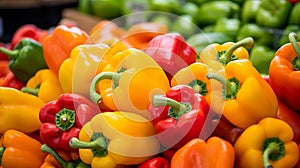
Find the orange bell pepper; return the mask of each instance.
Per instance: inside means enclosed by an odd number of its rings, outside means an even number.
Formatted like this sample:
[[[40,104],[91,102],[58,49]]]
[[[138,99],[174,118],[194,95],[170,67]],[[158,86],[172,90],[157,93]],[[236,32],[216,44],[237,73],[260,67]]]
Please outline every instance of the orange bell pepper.
[[[57,76],[60,66],[64,60],[70,57],[71,50],[76,46],[85,43],[89,37],[89,36],[86,32],[82,30],[77,27],[70,27],[70,28],[65,25],[58,25],[54,30],[52,34],[45,37],[42,43],[44,56],[46,62],[50,70],[54,72]]]
[[[41,166],[46,155],[40,150],[42,144],[38,141],[19,131],[10,129],[6,131],[1,138],[0,143],[1,141],[0,152],[0,165],[4,168],[38,168]]]
[[[233,146],[228,142],[218,137],[211,137],[206,142],[198,138],[194,139],[190,141],[176,152],[173,157],[171,161],[171,168],[227,168],[233,168],[234,166],[235,154]]]

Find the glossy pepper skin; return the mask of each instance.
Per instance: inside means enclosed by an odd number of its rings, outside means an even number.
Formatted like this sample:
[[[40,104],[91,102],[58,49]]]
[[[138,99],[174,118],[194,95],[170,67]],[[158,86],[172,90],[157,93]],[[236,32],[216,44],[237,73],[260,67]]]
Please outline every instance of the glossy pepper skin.
[[[215,73],[210,73],[206,76],[210,79],[216,80],[222,84],[222,97],[224,101],[224,105],[222,111],[222,113],[228,121],[237,127],[244,129],[251,125],[256,123],[263,118],[268,117],[275,117],[277,112],[278,104],[277,98],[274,92],[270,86],[262,77],[256,69],[254,68],[249,60],[243,59],[245,60],[238,60],[229,62],[225,67],[225,79],[222,75]]]
[[[245,0],[242,6],[241,13],[241,20],[243,24],[250,23],[254,23],[255,21],[256,16],[259,6],[261,2],[260,0]]]
[[[48,68],[44,58],[42,44],[30,38],[23,38],[15,47],[14,49],[10,51],[11,50],[5,49],[7,48],[0,47],[0,52],[2,52],[9,56],[10,64],[9,62],[9,67],[16,77],[17,78],[23,82],[27,82],[27,80],[31,77],[39,70]]]
[[[49,69],[55,73],[57,76],[60,66],[64,60],[70,57],[71,50],[76,46],[82,44],[83,44],[88,40],[89,36],[86,32],[77,27],[68,27],[64,25],[60,25],[56,27],[55,28],[51,34],[44,38],[43,43],[42,41],[44,57],[46,62],[49,67]]]
[[[69,147],[69,140],[73,137],[78,137],[80,130],[84,124],[88,122],[91,118],[100,112],[100,111],[97,105],[93,103],[88,99],[82,96],[76,94],[72,94],[64,93],[66,94],[61,94],[57,100],[54,100],[47,103],[40,109],[39,118],[42,123],[40,130],[40,136],[43,142],[52,148],[57,149],[62,149],[68,151],[73,151],[76,149]]]
[[[256,124],[252,125],[246,129],[244,131],[237,140],[234,147],[236,154],[236,163],[237,167],[249,168],[260,167],[268,168],[271,167],[275,168],[288,167],[294,167],[299,159],[299,152],[298,145],[292,140],[294,135],[291,127],[285,122],[281,120],[273,118],[268,117],[263,119]]]
[[[96,115],[89,122],[85,124],[81,130],[78,138],[71,138],[70,145],[75,148],[79,148],[79,154],[80,158],[84,163],[91,164],[91,168],[113,168],[119,165],[135,165],[140,164],[156,155],[159,151],[160,146],[155,137],[154,138],[155,132],[153,126],[147,119],[137,114],[129,112],[116,111],[114,112],[107,112]]]
[[[226,168],[230,168],[234,167],[235,156],[235,152],[233,146],[228,142],[218,137],[213,136],[209,138],[206,142],[204,140],[197,138],[191,140],[176,152],[173,157],[171,161],[171,168],[178,168],[176,167],[185,168],[215,168],[219,167]]]
[[[42,164],[46,154],[42,153],[40,149],[41,145],[42,144],[38,141],[30,137],[24,133],[16,130],[11,129],[6,131],[5,131],[0,140],[1,144],[0,149],[0,166],[4,168],[39,168]]]
[[[258,71],[260,74],[264,75],[268,75],[269,73],[269,69],[270,63],[274,57],[276,51],[266,46],[261,46],[257,45],[253,47],[250,52],[250,59],[253,65]]]
[[[299,25],[300,23],[300,11],[299,13],[300,7],[300,3],[295,3],[297,4],[294,4],[291,10],[292,10],[290,14],[289,21],[289,25]]]
[[[152,100],[148,108],[151,117],[149,118],[155,127],[157,137],[161,145],[168,148],[172,148],[177,149],[181,147],[190,140],[194,138],[199,137],[203,129],[205,121],[207,117],[209,109],[209,105],[203,97],[202,95],[196,92],[190,87],[186,85],[176,85],[168,90],[165,95],[155,95]]]
[[[155,37],[149,42],[148,47],[147,47],[145,52],[149,55],[165,70],[169,77],[170,78],[178,71],[183,68],[197,61],[196,60],[197,54],[193,47],[187,43],[186,42],[184,38],[184,37],[177,33],[166,33],[168,34],[160,35]]]
[[[291,43],[288,43],[282,46],[277,50],[273,59],[270,64],[269,72],[270,84],[277,96],[279,100],[283,101],[285,103],[291,108],[299,113],[300,109],[300,105],[299,101],[300,97],[299,92],[300,94],[300,84],[299,86],[300,78],[300,58],[299,60],[300,54],[300,49],[299,47],[300,43],[296,41],[295,37],[295,33],[290,33],[289,36]]]
[[[26,133],[30,133],[39,130],[41,123],[39,119],[39,111],[41,107],[45,104],[42,100],[35,96],[25,93],[13,88],[5,87],[0,87],[0,134],[2,134],[6,131],[10,129],[14,129]]]
[[[34,76],[30,78],[26,84],[26,87],[22,87],[21,91],[34,95],[38,97],[46,103],[51,101],[54,100],[58,99],[58,98],[63,92],[60,84],[57,77],[53,72],[48,69],[41,69],[43,70],[39,70]]]
[[[109,64],[106,65],[101,73],[97,74],[93,79],[90,88],[90,97],[93,102],[98,103],[103,100],[103,104],[112,110],[118,110],[134,112],[138,113],[144,116],[148,117],[147,108],[150,102],[151,97],[156,94],[162,94],[166,92],[169,88],[169,82],[166,75],[163,70],[150,56],[139,50],[132,48],[130,48],[125,50],[114,55]]]
[[[138,166],[138,168],[170,168],[170,164],[168,160],[166,158],[162,157],[155,157],[153,158],[148,160]]]
[[[0,86],[3,87],[9,87],[14,88],[20,90],[24,85],[25,87],[25,83],[21,81],[14,76],[13,72],[10,71],[9,66],[9,61],[5,60],[0,60]]]

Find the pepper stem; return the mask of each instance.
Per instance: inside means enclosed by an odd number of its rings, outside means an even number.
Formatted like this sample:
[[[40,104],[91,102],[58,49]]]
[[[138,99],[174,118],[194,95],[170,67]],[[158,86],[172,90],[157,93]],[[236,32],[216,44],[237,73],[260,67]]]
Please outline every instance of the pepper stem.
[[[63,131],[70,129],[75,123],[75,111],[73,110],[71,110],[64,108],[62,110],[57,113],[56,112],[55,120],[56,126]]]
[[[58,162],[63,168],[65,168],[69,167],[69,164],[71,164],[67,162],[60,157],[55,150],[54,150],[47,145],[45,144],[44,143],[41,147],[41,151],[44,152],[46,152],[52,155]]]
[[[20,90],[23,92],[28,93],[35,96],[39,96],[38,95],[40,88],[34,88],[24,87]]]
[[[275,137],[276,138],[270,138],[266,139],[263,145],[263,158],[264,168],[271,168],[273,167],[269,160],[273,160],[274,161],[278,160],[283,157],[285,153],[284,144],[279,138]]]
[[[249,37],[248,37],[246,38],[245,38],[232,45],[229,49],[225,51],[225,53],[219,56],[218,59],[221,63],[225,65],[234,59],[232,57],[234,51],[240,47],[242,47],[253,48],[254,44],[254,42],[253,38]]]
[[[152,105],[155,107],[165,106],[169,106],[170,108],[169,112],[169,116],[174,118],[178,118],[182,115],[189,111],[191,111],[192,108],[190,104],[188,103],[182,103],[170,98],[165,97],[161,95],[154,95],[152,101]]]
[[[5,149],[2,145],[2,147],[0,147],[0,167],[2,164],[2,157]]]
[[[87,149],[91,149],[93,152],[94,156],[98,156],[102,157],[107,155],[107,151],[108,143],[106,138],[100,132],[100,136],[99,136],[95,139],[91,138],[93,139],[89,142],[80,141],[79,139],[74,137],[72,138],[71,139],[69,143],[72,148],[78,148]]]
[[[206,83],[200,80],[194,79],[196,80],[192,80],[188,85],[192,87],[196,92],[202,94],[203,96],[207,96],[206,95],[208,92],[208,90],[206,86]]]
[[[208,79],[213,79],[218,81],[219,82],[223,85],[223,99],[227,100],[228,99],[234,99],[236,96],[240,88],[240,82],[235,78],[231,78],[227,80],[223,77],[219,75],[211,73],[207,74],[207,76]]]
[[[19,51],[20,50],[10,50],[4,47],[0,47],[0,52],[3,53],[9,57],[9,59],[16,59],[18,55]]]
[[[100,73],[94,77],[92,81],[91,82],[90,89],[89,93],[90,91],[90,97],[93,102],[98,103],[102,98],[101,94],[97,93],[97,86],[100,81],[105,79],[109,79],[114,81],[114,84],[118,84],[120,77],[120,73],[112,72],[102,72]]]
[[[292,62],[294,69],[299,70],[300,70],[300,48],[296,39],[297,39],[297,37],[296,33],[292,32],[290,32],[288,38],[289,36],[289,40],[293,47],[297,55]]]

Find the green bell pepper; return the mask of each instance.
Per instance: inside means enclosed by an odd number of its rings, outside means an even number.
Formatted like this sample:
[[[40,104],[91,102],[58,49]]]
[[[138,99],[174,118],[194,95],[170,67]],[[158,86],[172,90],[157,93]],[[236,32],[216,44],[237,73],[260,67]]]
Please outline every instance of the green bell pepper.
[[[183,15],[179,17],[178,17],[174,22],[171,27],[171,32],[175,32],[181,34],[185,39],[190,37],[191,35],[195,34],[198,29],[199,31],[199,28],[194,24],[192,16],[188,15]]]
[[[290,43],[288,35],[292,32],[295,32],[299,38],[300,36],[300,25],[288,25],[284,30],[281,35],[278,46],[281,46],[287,43]]]
[[[250,54],[250,59],[253,65],[258,71],[260,74],[264,75],[268,75],[269,69],[269,67],[271,60],[274,58],[275,52],[276,51],[266,46],[261,46],[257,45],[259,46],[253,46],[255,47],[251,49]]]
[[[122,10],[122,14],[124,15],[131,14],[135,12],[149,11],[150,9],[150,0],[125,0],[127,1],[123,1],[121,9]]]
[[[241,19],[242,23],[255,23],[256,19],[256,15],[260,4],[261,2],[261,0],[246,0],[242,7],[241,15]]]
[[[113,19],[122,15],[122,9],[120,3],[120,1],[116,0],[85,0],[87,1],[91,1],[89,6],[91,13],[101,19]]]
[[[289,24],[293,24],[300,25],[300,3],[296,3],[293,7],[289,17]]]
[[[30,77],[34,76],[37,71],[41,69],[46,69],[48,68],[44,58],[42,46],[40,43],[30,38],[25,37],[17,44],[13,50],[9,50],[3,47],[0,47],[0,52],[4,53],[4,54],[8,55],[9,59],[9,66],[10,70],[14,73],[15,77],[22,81],[23,82],[27,82],[27,81]]]
[[[257,12],[256,18],[256,22],[258,25],[275,28],[280,28],[285,27],[289,16],[289,13],[293,5],[286,0],[261,0],[258,11]]]
[[[247,37],[252,37],[257,45],[265,45],[270,47],[273,48],[275,44],[274,43],[274,38],[273,29],[267,29],[260,26],[256,24],[252,23],[247,23],[249,24],[245,24],[239,29],[238,34],[236,40],[238,41]]]
[[[159,11],[171,13],[175,14],[179,13],[181,6],[181,4],[179,0],[151,0],[150,5],[151,10],[154,11]]]
[[[198,5],[194,4],[196,3],[189,2],[185,2],[187,3],[184,3],[181,9],[181,15],[189,15],[191,16],[194,23],[197,24],[198,24],[197,19]]]
[[[239,16],[240,8],[241,7],[237,4],[231,1],[211,1],[201,5],[198,9],[197,16],[198,22],[202,28],[203,27],[211,24],[215,24],[219,18],[220,19],[222,17],[232,18],[237,17]]]
[[[201,5],[205,3],[213,1],[221,1],[219,0],[186,0],[189,2],[196,3],[194,4]],[[228,0],[223,0],[226,1]]]
[[[214,30],[216,32],[221,32],[226,34],[234,38],[236,38],[237,34],[241,24],[241,21],[239,19],[235,18],[222,18],[218,19],[215,25]]]

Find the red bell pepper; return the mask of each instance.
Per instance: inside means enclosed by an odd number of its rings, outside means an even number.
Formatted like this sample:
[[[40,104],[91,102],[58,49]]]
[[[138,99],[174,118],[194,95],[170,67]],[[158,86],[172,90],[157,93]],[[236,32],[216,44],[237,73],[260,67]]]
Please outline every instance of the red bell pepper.
[[[24,83],[18,79],[14,76],[13,72],[10,71],[9,66],[9,61],[3,60],[1,61],[0,59],[0,86],[5,87],[9,87],[14,88],[19,90],[26,85]]]
[[[149,42],[148,47],[147,47],[145,52],[153,58],[166,72],[169,78],[173,76],[176,72],[185,67],[195,62],[196,62],[197,54],[194,48],[185,41],[184,37],[177,33],[168,33],[163,35],[159,35],[155,37]]]
[[[151,119],[156,131],[158,140],[163,147],[177,149],[181,147],[186,143],[192,139],[199,137],[203,127],[209,111],[209,106],[207,102],[203,96],[195,91],[194,89],[186,85],[177,85],[170,88],[166,93],[166,95],[154,95],[148,109],[150,114],[150,119]]]
[[[288,123],[293,130],[294,132],[293,142],[294,140],[296,143],[300,143],[300,114],[299,114],[291,109],[284,103],[280,101],[278,101],[278,111],[276,117],[277,118],[282,120]]]
[[[5,53],[0,52],[0,60],[9,60],[9,59],[8,55],[4,54]],[[0,47],[4,47],[8,49],[10,48],[9,45],[8,45],[4,43],[0,42]]]
[[[99,107],[88,99],[82,96],[75,94],[70,94],[66,93],[59,96],[58,100],[54,100],[47,103],[40,109],[39,118],[42,123],[40,130],[40,134],[42,141],[50,147],[54,149],[61,149],[69,151],[73,151],[77,149],[70,147],[69,142],[72,137],[78,137],[80,131],[83,125],[89,121],[92,117],[100,112]]]
[[[138,166],[138,168],[170,168],[170,164],[168,160],[162,157],[156,157],[151,159],[150,159],[143,163]]]

